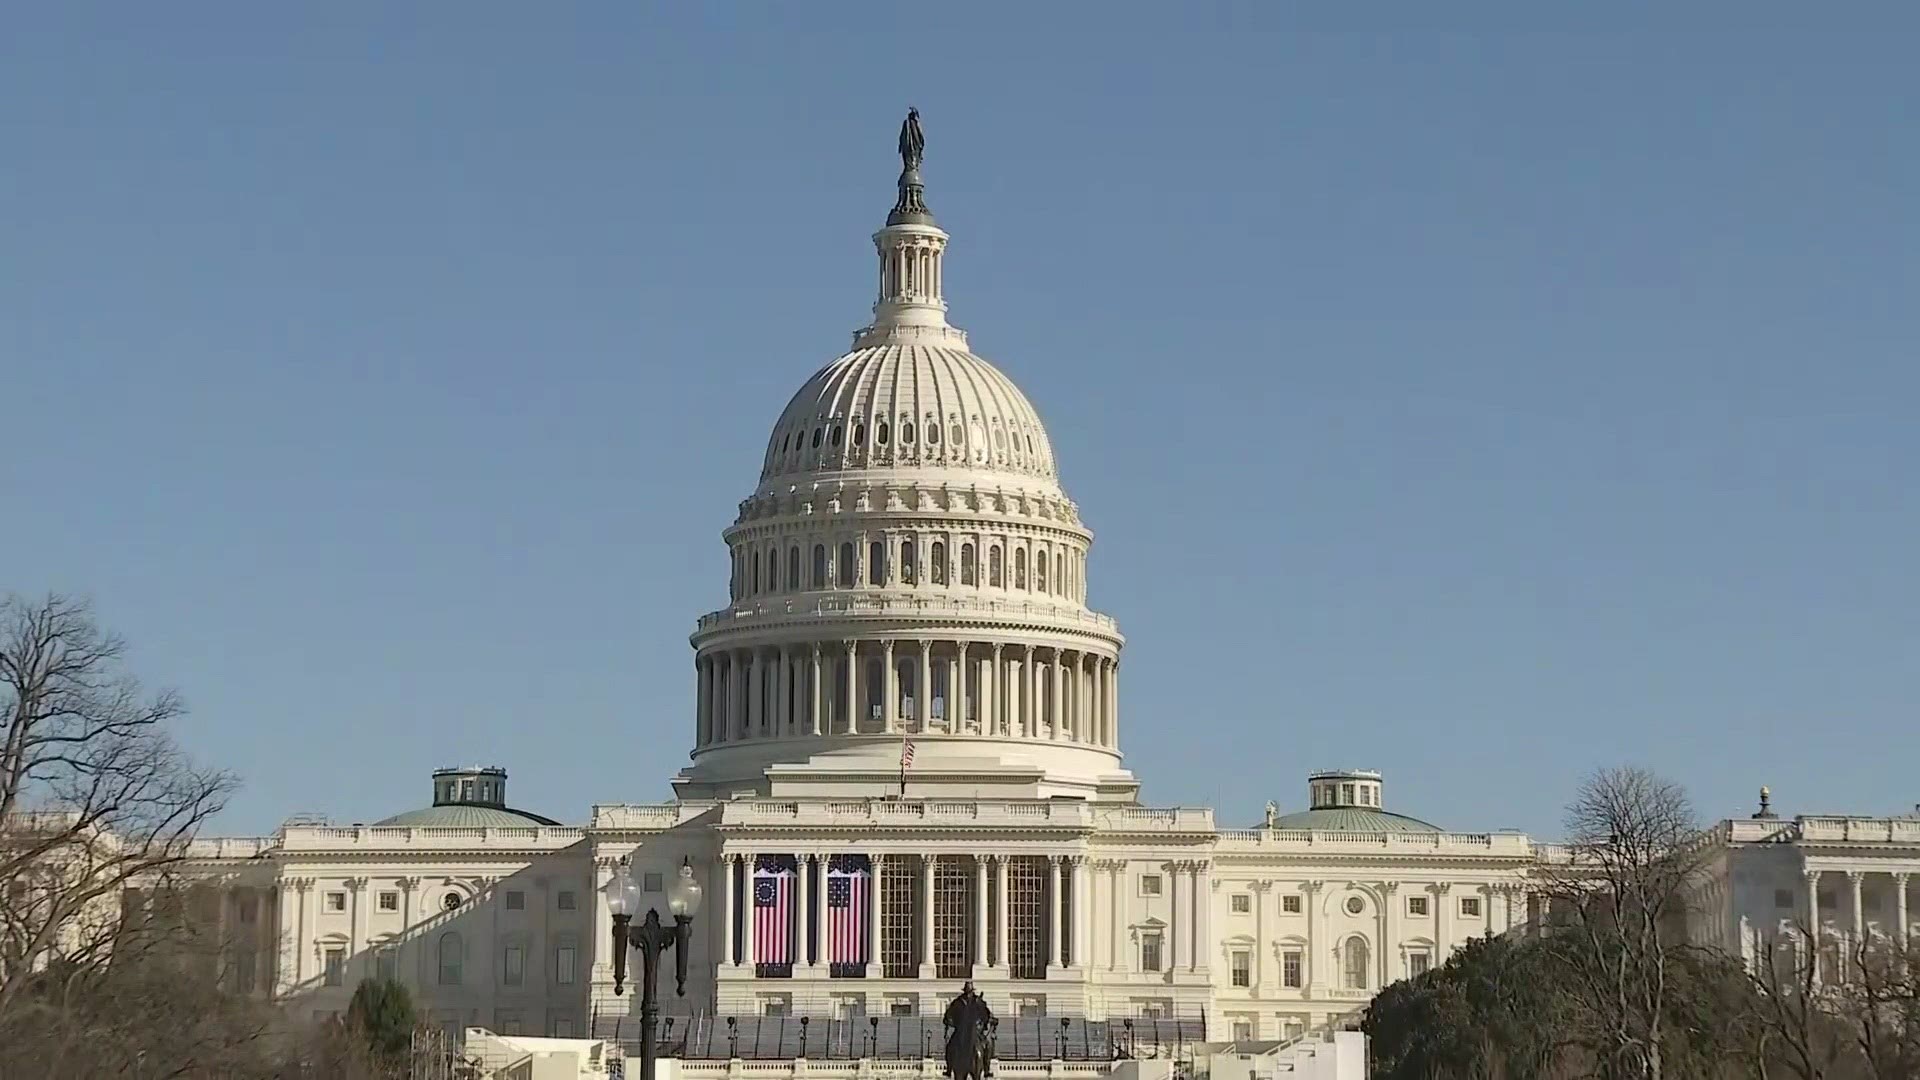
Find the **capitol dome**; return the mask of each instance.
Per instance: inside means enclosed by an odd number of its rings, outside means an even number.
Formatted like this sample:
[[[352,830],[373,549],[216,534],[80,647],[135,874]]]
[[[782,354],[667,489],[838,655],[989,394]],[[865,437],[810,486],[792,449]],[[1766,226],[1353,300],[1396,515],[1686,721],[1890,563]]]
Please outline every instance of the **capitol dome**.
[[[692,763],[674,782],[683,799],[790,793],[858,795],[949,789],[975,795],[1131,800],[1138,784],[1119,764],[1117,675],[1122,640],[1114,620],[1087,607],[1086,566],[1093,538],[1060,484],[1053,449],[1036,407],[1003,371],[971,351],[966,333],[948,322],[943,260],[949,238],[926,205],[917,150],[908,161],[905,143],[895,205],[872,239],[878,262],[872,321],[855,332],[850,349],[812,374],[782,408],[768,441],[759,481],[724,534],[729,551],[728,605],[703,617],[690,640],[696,651],[696,731]]]

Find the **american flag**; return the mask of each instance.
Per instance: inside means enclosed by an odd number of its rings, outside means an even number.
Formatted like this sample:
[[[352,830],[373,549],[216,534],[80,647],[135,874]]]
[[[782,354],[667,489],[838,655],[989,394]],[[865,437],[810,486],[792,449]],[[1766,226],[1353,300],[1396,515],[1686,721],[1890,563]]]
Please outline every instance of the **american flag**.
[[[859,967],[867,962],[872,891],[869,865],[863,856],[836,856],[829,860],[826,884],[828,921],[828,962],[840,973],[848,973],[846,969]]]
[[[776,864],[757,864],[754,875],[754,961],[758,964],[790,964],[794,963],[790,926],[794,900],[795,876],[793,867]]]
[[[914,759],[914,744],[910,737],[904,737],[900,758],[900,766],[903,771],[911,767]]]

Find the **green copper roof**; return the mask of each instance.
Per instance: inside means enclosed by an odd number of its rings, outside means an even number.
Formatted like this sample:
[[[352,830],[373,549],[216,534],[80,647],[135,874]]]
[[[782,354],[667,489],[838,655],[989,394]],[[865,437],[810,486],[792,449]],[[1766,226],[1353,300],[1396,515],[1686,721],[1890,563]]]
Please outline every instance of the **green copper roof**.
[[[378,826],[434,827],[525,827],[560,824],[553,820],[528,812],[493,806],[453,803],[445,803],[404,812],[374,823]]]
[[[1418,833],[1443,831],[1439,827],[1423,821],[1378,809],[1353,806],[1337,806],[1312,809],[1279,816],[1274,823],[1275,829],[1376,833],[1387,832]]]

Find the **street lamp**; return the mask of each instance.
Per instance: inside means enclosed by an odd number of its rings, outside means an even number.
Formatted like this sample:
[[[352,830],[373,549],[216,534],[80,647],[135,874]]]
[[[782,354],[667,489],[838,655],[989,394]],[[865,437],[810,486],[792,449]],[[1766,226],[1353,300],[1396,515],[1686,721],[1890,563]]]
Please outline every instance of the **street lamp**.
[[[667,948],[675,948],[677,993],[684,997],[691,941],[691,923],[700,906],[703,892],[693,876],[690,860],[686,858],[667,891],[669,912],[675,921],[671,930],[662,924],[657,908],[649,908],[639,927],[630,925],[641,903],[641,891],[631,877],[627,857],[622,857],[611,879],[601,890],[613,919],[614,992],[617,996],[624,992],[627,949],[635,948],[641,953],[642,1080],[654,1080],[656,1052],[655,1035],[659,1008],[655,989],[660,956]]]

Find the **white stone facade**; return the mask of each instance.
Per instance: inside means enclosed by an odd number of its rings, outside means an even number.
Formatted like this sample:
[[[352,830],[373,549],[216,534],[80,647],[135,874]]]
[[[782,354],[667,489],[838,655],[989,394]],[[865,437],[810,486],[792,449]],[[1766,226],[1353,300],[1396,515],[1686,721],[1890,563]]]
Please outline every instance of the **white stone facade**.
[[[1003,1016],[1204,1017],[1212,1039],[1281,1039],[1357,1010],[1383,985],[1438,964],[1463,942],[1529,921],[1525,883],[1535,845],[1518,833],[1452,833],[1388,811],[1379,774],[1329,771],[1309,778],[1305,809],[1249,829],[1223,828],[1209,808],[1140,806],[1138,780],[1123,766],[1119,671],[1124,640],[1114,620],[1088,606],[1091,533],[1065,491],[1038,410],[945,319],[944,232],[934,224],[913,169],[887,226],[874,235],[880,295],[851,349],[807,379],[776,421],[759,481],[727,531],[727,604],[697,620],[689,762],[674,780],[678,802],[598,805],[581,828],[506,809],[503,771],[450,769],[435,775],[434,806],[372,827],[289,826],[270,839],[205,841],[196,858],[234,943],[231,967],[241,984],[320,1013],[341,1010],[360,977],[391,970],[445,1027],[568,1037],[638,1013],[634,995],[613,995],[609,916],[598,892],[621,858],[651,895],[689,860],[708,898],[696,924],[686,999],[667,999],[668,1015],[927,1015],[971,979]],[[1821,901],[1821,926],[1856,927],[1876,911],[1906,927],[1905,885],[1920,853],[1920,825],[1800,820],[1793,845],[1767,845],[1745,822],[1728,826],[1720,908],[1734,949],[1775,912],[1767,903],[1819,871],[1839,891]],[[788,961],[756,963],[752,866],[790,873]],[[864,872],[873,895],[857,963],[830,956],[829,874]]]

